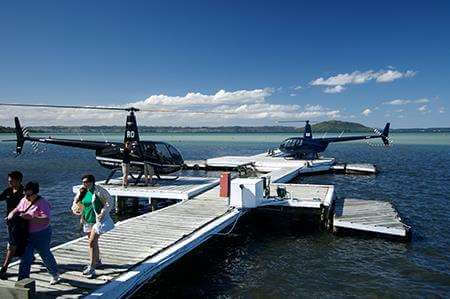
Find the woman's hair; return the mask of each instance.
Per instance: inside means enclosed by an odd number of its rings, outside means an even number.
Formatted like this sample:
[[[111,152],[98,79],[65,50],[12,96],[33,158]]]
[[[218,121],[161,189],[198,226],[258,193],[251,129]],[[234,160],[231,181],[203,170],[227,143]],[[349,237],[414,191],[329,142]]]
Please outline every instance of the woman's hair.
[[[76,201],[77,203],[81,201],[83,199],[87,192],[87,188],[83,187],[80,188],[78,199],[77,197]]]
[[[82,180],[86,179],[93,184],[95,184],[95,179],[94,175],[90,174],[85,174],[82,178]]]
[[[25,191],[29,190],[33,192],[33,194],[38,194],[40,190],[39,189],[39,183],[34,181],[31,181],[26,184],[24,189]]]
[[[23,178],[23,174],[19,171],[13,171],[8,174],[9,177],[18,181],[21,182]]]

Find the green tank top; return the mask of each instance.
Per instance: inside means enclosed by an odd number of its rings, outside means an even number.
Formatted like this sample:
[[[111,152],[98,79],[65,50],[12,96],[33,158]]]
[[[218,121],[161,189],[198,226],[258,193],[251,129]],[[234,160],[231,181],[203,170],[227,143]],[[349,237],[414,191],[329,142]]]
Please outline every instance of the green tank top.
[[[95,211],[99,214],[102,208],[102,204],[99,199],[94,201],[94,205],[92,204],[93,198],[93,193],[89,190],[83,198],[81,202],[83,206],[83,210],[82,214],[84,221],[90,224],[94,224],[96,221],[96,216],[94,211],[94,207],[95,207]]]

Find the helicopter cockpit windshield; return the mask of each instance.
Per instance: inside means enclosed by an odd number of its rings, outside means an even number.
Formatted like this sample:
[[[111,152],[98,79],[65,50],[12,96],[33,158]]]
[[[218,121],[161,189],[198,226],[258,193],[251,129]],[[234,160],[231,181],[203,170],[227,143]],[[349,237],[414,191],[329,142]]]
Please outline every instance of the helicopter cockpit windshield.
[[[160,158],[164,161],[164,163],[181,165],[182,163],[183,165],[183,160],[181,155],[178,150],[174,147],[168,144],[162,143],[155,143],[156,151],[156,152]]]

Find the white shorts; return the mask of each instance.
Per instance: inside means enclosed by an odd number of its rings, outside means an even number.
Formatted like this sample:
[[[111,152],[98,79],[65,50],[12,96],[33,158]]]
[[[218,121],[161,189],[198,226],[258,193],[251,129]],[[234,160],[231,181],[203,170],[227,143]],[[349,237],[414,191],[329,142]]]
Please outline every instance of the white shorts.
[[[84,223],[83,226],[83,232],[86,233],[90,233],[92,229],[94,224]]]

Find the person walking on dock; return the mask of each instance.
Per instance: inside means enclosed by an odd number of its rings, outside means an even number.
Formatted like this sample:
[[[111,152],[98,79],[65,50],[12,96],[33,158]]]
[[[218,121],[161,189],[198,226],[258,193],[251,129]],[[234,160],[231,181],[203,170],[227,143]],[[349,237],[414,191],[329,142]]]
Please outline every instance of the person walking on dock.
[[[36,182],[30,182],[25,185],[25,196],[20,202],[17,207],[8,214],[8,220],[11,220],[16,214],[20,217],[28,221],[29,234],[28,237],[28,243],[22,256],[20,261],[18,281],[29,277],[35,249],[38,252],[45,266],[52,277],[50,281],[51,285],[58,283],[60,279],[56,261],[50,249],[52,230],[50,225],[51,211],[51,206],[49,202],[39,195],[39,184]]]
[[[83,274],[87,277],[91,278],[95,276],[95,269],[101,264],[99,244],[98,244],[100,235],[114,228],[114,224],[109,214],[112,208],[111,197],[107,190],[98,185],[95,184],[95,177],[91,174],[87,174],[82,177],[83,186],[75,196],[73,206],[81,204],[81,209],[72,209],[75,215],[81,215],[83,224],[83,231],[87,234],[89,242],[89,252],[90,262],[88,266],[84,269]]]
[[[0,201],[6,201],[6,206],[7,216],[11,211],[15,209],[21,200],[24,196],[24,193],[22,183],[23,176],[21,172],[17,171],[13,171],[8,174],[8,181],[9,187],[4,190],[0,195]],[[15,240],[13,230],[17,229],[13,225],[7,225],[8,233],[8,243],[6,252],[4,262],[0,270],[0,279],[6,279],[6,273],[9,265],[12,258],[16,253],[16,247],[19,240]]]
[[[130,167],[130,159],[131,149],[131,145],[130,141],[126,141],[124,144],[123,155],[122,165],[123,181],[123,187],[125,187],[125,189],[128,185],[128,179]]]

